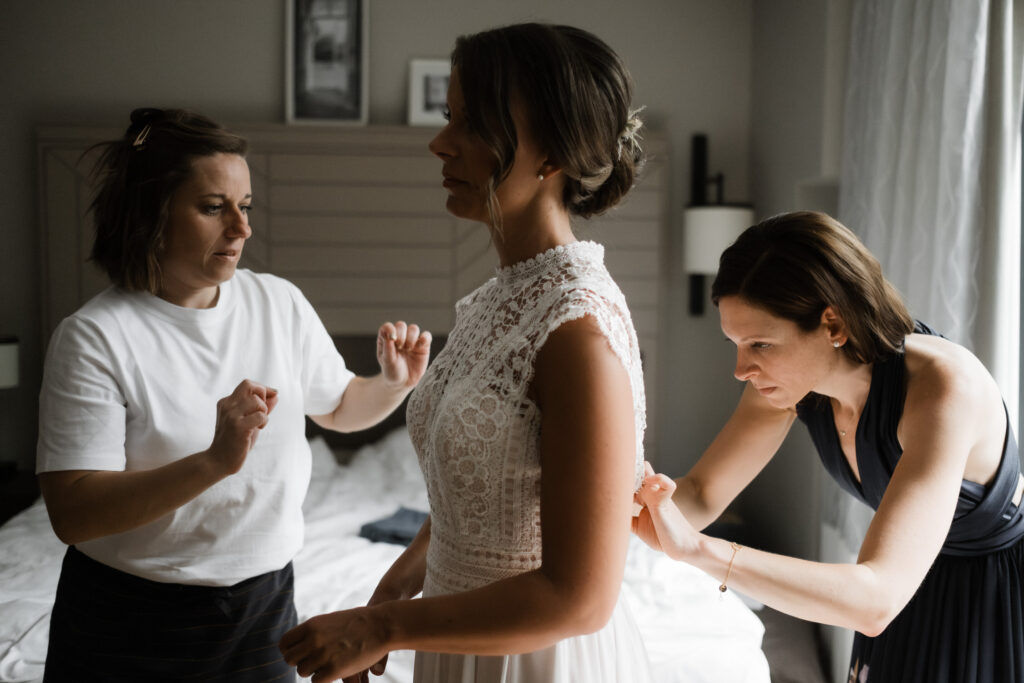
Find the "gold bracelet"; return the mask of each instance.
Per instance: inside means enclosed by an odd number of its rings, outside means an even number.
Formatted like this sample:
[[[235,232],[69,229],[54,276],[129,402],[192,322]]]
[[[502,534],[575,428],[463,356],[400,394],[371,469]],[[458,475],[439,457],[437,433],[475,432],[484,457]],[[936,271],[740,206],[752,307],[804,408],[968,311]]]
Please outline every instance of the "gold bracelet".
[[[719,588],[720,592],[725,593],[727,590],[727,582],[730,575],[733,562],[737,553],[742,547],[741,545],[735,542],[730,543],[733,551],[727,569],[725,577]]]

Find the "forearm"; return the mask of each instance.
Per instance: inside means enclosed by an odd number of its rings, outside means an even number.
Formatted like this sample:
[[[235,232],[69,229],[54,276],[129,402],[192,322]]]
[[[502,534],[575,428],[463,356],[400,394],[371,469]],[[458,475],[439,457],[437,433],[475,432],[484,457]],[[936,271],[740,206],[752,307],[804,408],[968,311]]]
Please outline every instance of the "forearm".
[[[382,604],[378,607],[389,634],[388,650],[407,649],[437,652],[494,655],[525,653],[547,647],[565,638],[595,631],[606,624],[612,610],[603,608],[604,604],[613,604],[619,587],[608,587],[611,600],[594,599],[552,581],[539,569],[490,584],[481,588],[463,593]]]
[[[331,414],[313,418],[321,426],[341,432],[352,432],[368,428],[378,423],[394,411],[402,402],[412,388],[402,385],[396,386],[388,383],[382,374],[371,377],[354,377],[349,383],[337,407]]]
[[[370,605],[390,600],[413,598],[422,591],[425,578],[426,564],[426,553],[430,537],[431,519],[428,517],[411,543],[392,565],[381,580],[370,601]]]
[[[702,493],[701,488],[695,480],[687,477],[682,477],[675,480],[677,487],[672,496],[672,500],[692,526],[698,530],[703,530],[717,519],[724,511],[724,507],[710,507]]]
[[[808,621],[834,625],[858,631],[868,635],[875,635],[883,629],[903,605],[893,603],[893,594],[888,589],[889,582],[869,564],[828,564],[784,556],[744,547],[735,552],[729,541],[701,535],[698,554],[684,560],[698,567],[720,582],[728,575],[727,587],[756,599],[777,610]]]
[[[131,530],[153,522],[192,500],[230,473],[203,451],[155,469],[136,471],[49,472],[40,475],[40,483],[52,524],[58,537],[69,545]]]

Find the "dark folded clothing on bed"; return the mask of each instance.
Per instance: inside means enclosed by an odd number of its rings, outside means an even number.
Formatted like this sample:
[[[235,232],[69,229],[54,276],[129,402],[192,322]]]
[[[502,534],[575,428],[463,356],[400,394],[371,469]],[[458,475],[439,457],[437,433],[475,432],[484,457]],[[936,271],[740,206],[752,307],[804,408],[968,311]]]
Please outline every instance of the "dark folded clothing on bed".
[[[426,512],[400,507],[397,512],[388,517],[364,524],[360,530],[360,536],[375,542],[384,542],[405,545],[409,545],[418,532],[428,516]]]

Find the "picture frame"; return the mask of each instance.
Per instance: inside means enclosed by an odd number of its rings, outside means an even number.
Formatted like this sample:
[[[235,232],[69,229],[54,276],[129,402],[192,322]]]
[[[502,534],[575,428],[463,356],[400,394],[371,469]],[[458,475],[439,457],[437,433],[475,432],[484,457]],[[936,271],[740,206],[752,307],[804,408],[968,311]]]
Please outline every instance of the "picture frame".
[[[369,0],[286,0],[286,70],[286,123],[366,125],[368,118],[368,50]]]
[[[409,70],[408,121],[409,126],[437,126],[442,127],[447,123],[444,114],[447,104],[447,91],[451,68],[451,62],[446,59],[411,59]]]

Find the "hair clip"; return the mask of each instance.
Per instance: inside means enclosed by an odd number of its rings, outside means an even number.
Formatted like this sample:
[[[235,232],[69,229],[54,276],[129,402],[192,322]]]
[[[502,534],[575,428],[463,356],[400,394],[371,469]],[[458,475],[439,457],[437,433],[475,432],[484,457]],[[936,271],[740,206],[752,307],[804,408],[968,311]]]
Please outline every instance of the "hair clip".
[[[151,129],[151,125],[147,123],[140,132],[132,143],[132,147],[137,151],[142,149],[149,133]]]
[[[618,137],[617,142],[617,158],[621,159],[624,145],[628,143],[632,147],[637,146],[638,140],[643,139],[639,132],[642,127],[644,122],[638,116],[647,106],[642,106],[636,109],[627,110],[627,122],[625,127]]]

